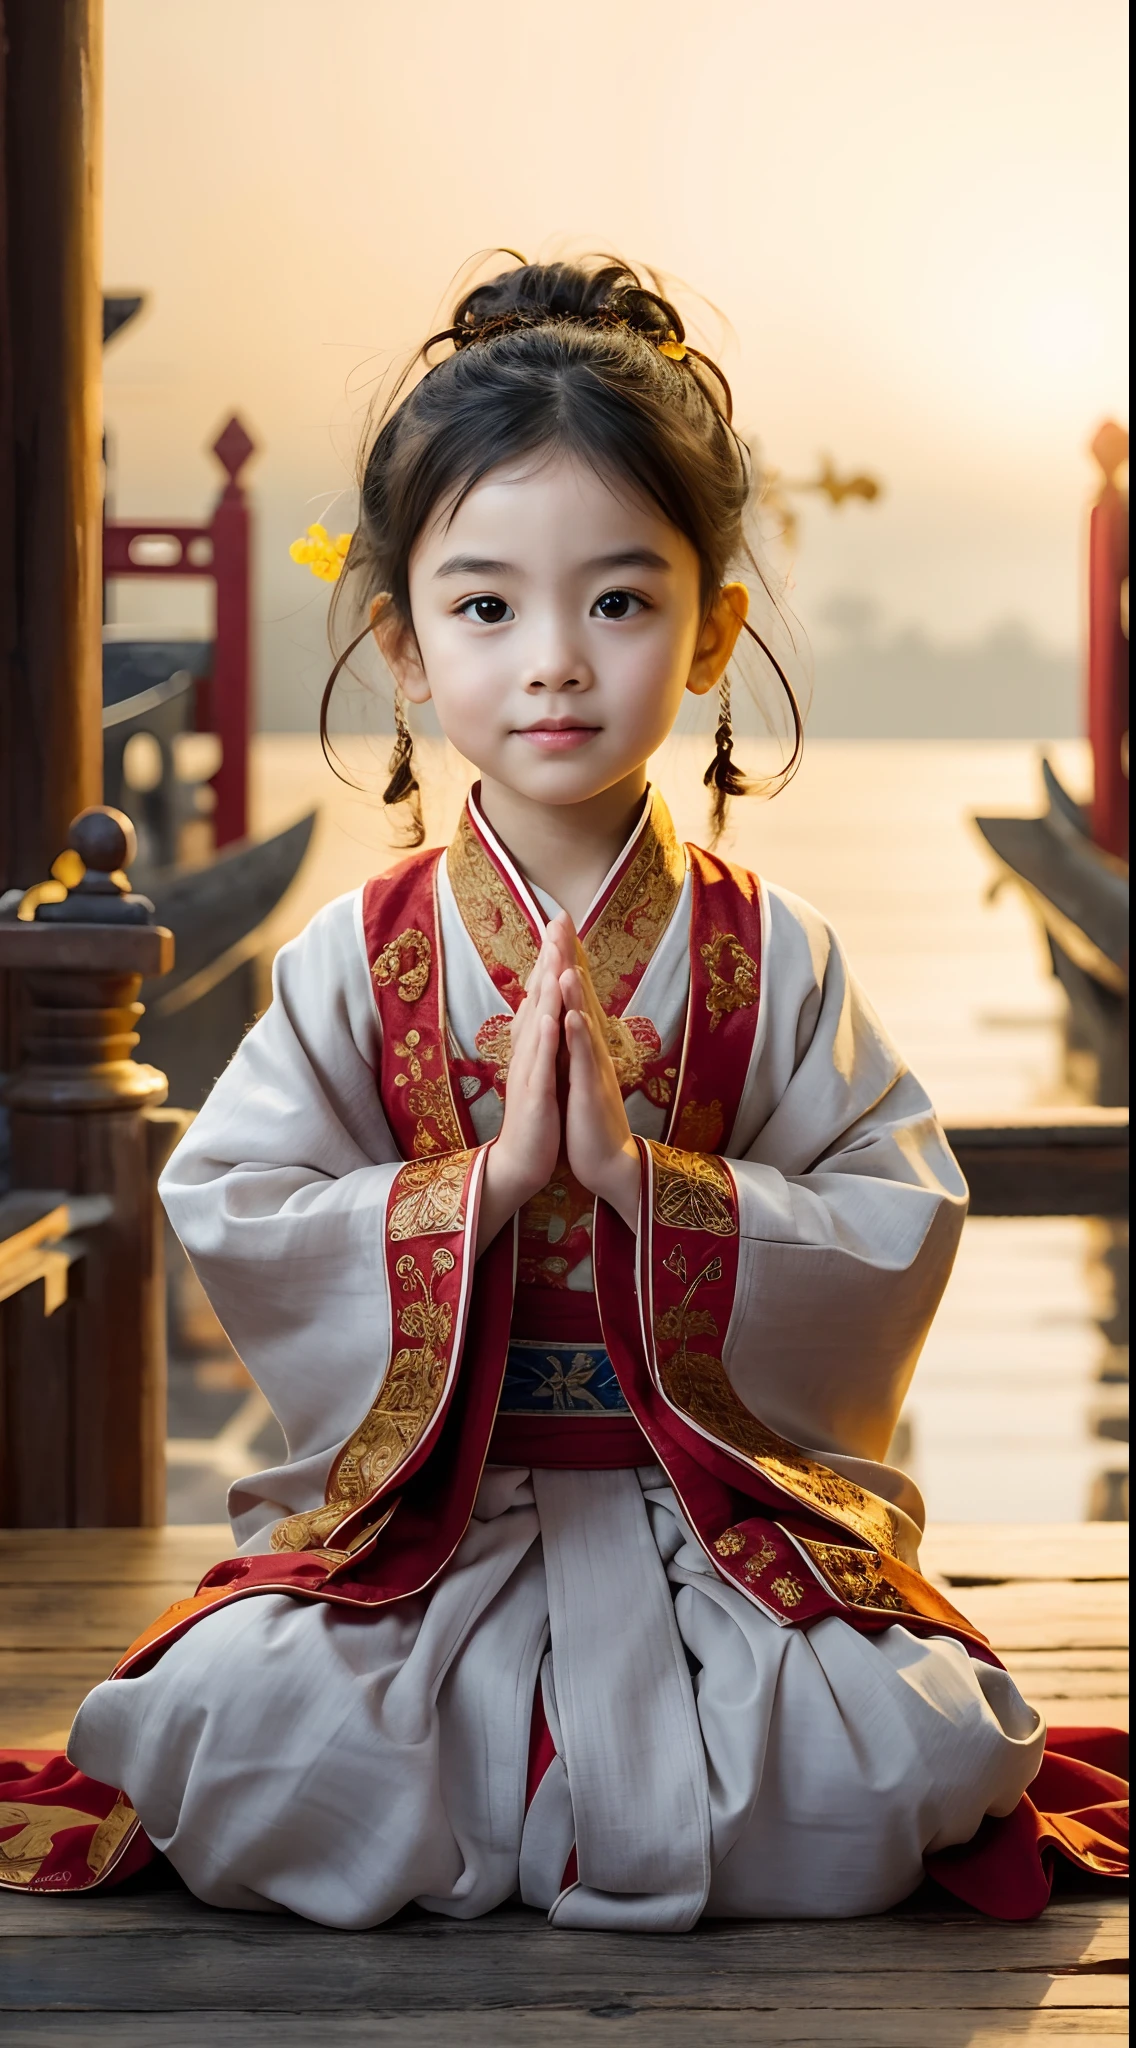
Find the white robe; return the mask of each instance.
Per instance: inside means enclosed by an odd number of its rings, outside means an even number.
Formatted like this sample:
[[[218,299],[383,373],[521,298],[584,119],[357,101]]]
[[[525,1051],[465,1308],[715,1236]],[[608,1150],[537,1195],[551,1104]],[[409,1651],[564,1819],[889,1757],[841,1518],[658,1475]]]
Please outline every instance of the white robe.
[[[462,1546],[430,1593],[370,1616],[272,1594],[239,1601],[201,1619],[147,1673],[98,1686],[78,1712],[68,1753],[84,1772],[125,1789],[150,1836],[200,1897],[219,1906],[289,1909],[332,1926],[373,1926],[412,1901],[457,1917],[477,1916],[518,1892],[560,1925],[678,1931],[709,1914],[838,1916],[883,1910],[918,1885],[924,1852],[970,1839],[985,1814],[1010,1812],[1040,1766],[1045,1727],[1008,1678],[945,1637],[919,1639],[899,1623],[866,1637],[834,1616],[805,1629],[781,1628],[712,1571],[660,1469],[543,1472],[488,1466]],[[821,917],[785,891],[764,892],[761,1021],[730,1155],[740,1199],[741,1263],[724,1362],[737,1393],[765,1423],[894,1504],[907,1559],[915,1562],[923,1508],[910,1479],[884,1463],[892,1427],[949,1270],[965,1210],[965,1188],[925,1094],[887,1041]],[[357,892],[328,905],[276,959],[272,1005],[244,1042],[163,1175],[162,1199],[234,1345],[281,1420],[288,1461],[234,1485],[229,1509],[240,1547],[263,1552],[282,1516],[320,1506],[332,1460],[372,1405],[391,1349],[383,1219],[399,1159],[378,1098],[379,1029]],[[439,880],[448,1024],[463,1054],[502,1000],[466,933],[442,865]],[[633,1000],[670,1045],[686,1006],[690,877]],[[526,1814],[525,1783],[534,1691],[539,1682],[557,1754]],[[659,1138],[664,1116],[641,1092],[627,1101],[633,1130]],[[501,1104],[491,1093],[473,1105],[480,1138],[494,1135]],[[561,1884],[575,1842],[580,1879]],[[591,1287],[590,1259],[567,1282]]]

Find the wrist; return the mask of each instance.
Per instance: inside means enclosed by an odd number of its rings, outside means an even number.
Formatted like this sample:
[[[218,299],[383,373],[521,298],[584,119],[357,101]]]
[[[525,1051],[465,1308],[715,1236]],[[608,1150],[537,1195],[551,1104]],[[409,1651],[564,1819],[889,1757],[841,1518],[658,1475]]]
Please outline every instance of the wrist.
[[[490,1143],[486,1160],[485,1183],[487,1191],[491,1190],[495,1205],[505,1214],[513,1214],[538,1191],[541,1183],[533,1183],[531,1176],[520,1170],[498,1138]]]
[[[630,1136],[626,1143],[612,1159],[602,1178],[603,1184],[593,1191],[612,1208],[633,1232],[637,1229],[641,1182],[641,1161],[638,1147]]]

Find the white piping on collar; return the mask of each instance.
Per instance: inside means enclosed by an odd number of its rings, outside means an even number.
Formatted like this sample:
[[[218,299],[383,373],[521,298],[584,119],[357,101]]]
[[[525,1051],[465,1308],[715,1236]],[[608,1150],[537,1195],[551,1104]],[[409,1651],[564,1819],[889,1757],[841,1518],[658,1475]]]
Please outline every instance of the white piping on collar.
[[[551,920],[531,885],[526,880],[487,820],[471,789],[467,798],[467,804],[478,829],[490,844],[497,858],[505,869],[518,896],[539,929],[543,929]],[[578,929],[582,932],[619,871],[624,867],[647,828],[653,807],[654,786],[647,784],[640,816],[629,837],[594,894]]]

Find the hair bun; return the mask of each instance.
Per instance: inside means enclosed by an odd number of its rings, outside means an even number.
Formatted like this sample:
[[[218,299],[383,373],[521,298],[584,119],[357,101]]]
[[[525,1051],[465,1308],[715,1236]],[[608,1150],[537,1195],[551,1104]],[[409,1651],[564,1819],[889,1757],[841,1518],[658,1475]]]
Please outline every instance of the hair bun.
[[[684,327],[676,308],[657,292],[647,288],[629,266],[614,258],[605,258],[593,269],[572,263],[524,264],[477,287],[460,301],[453,314],[453,338],[459,348],[510,330],[570,321],[597,328],[620,326],[632,329],[658,344],[683,341]]]

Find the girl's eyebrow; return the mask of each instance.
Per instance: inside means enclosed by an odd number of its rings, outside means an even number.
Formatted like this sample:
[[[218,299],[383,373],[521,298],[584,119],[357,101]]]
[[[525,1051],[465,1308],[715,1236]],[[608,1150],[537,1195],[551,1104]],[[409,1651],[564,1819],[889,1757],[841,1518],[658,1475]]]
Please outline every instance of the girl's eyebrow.
[[[456,555],[445,560],[435,572],[435,579],[455,575],[500,575],[512,573],[514,565],[498,560],[468,555]]]
[[[635,547],[592,558],[581,566],[589,573],[608,571],[623,568],[641,568],[667,571],[672,566],[664,557],[648,547]],[[498,576],[516,573],[514,565],[500,560],[467,554],[459,554],[446,559],[435,572],[435,580],[455,575]]]
[[[583,566],[590,571],[597,571],[636,567],[667,571],[672,566],[664,557],[648,547],[635,547],[625,550],[620,550],[592,559]]]

